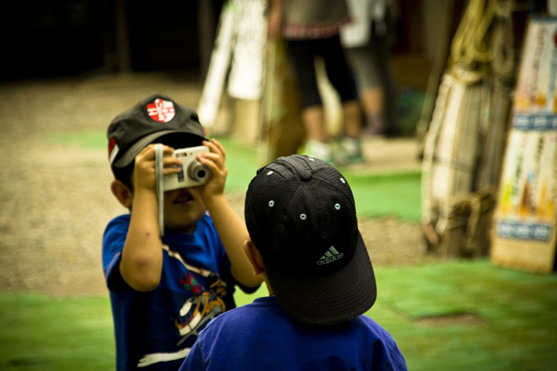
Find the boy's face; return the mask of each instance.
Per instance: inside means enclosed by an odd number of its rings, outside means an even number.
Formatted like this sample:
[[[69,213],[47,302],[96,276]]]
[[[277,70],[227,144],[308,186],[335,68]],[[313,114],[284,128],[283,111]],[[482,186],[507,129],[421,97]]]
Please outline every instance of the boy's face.
[[[172,229],[180,232],[191,233],[194,229],[197,222],[202,218],[206,211],[206,208],[201,196],[201,187],[197,187],[185,188],[164,192],[164,217],[165,229]]]

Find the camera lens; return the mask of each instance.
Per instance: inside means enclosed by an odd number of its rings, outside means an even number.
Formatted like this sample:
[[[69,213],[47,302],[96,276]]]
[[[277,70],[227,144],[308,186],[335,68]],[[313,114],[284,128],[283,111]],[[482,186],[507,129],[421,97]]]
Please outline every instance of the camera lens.
[[[200,181],[207,180],[210,176],[210,171],[208,167],[202,164],[197,161],[193,161],[190,165],[188,169],[188,175],[190,179],[197,182],[202,182]]]

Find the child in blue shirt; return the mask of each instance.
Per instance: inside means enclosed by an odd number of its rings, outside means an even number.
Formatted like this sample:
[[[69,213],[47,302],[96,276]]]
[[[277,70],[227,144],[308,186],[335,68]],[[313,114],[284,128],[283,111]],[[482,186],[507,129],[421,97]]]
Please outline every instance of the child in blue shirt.
[[[103,267],[111,301],[115,332],[117,370],[137,369],[176,370],[187,356],[201,329],[216,316],[235,307],[233,298],[234,286],[239,285],[245,292],[253,292],[262,280],[253,270],[243,251],[243,244],[248,235],[245,224],[233,210],[223,194],[227,172],[224,147],[216,140],[207,140],[196,112],[162,95],[154,95],[143,100],[114,119],[108,128],[109,160],[115,178],[111,185],[112,192],[121,205],[130,210],[129,214],[116,217],[106,227],[103,238]],[[171,156],[175,149],[204,145],[210,152],[197,155],[197,161],[208,168],[212,175],[206,185],[172,190],[164,192],[164,231],[159,230],[155,161],[155,142],[163,145],[163,175],[180,173],[181,160]]]
[[[372,319],[364,315],[376,301],[376,282],[370,259],[358,227],[353,196],[348,183],[340,173],[326,162],[306,156],[295,155],[279,158],[260,170],[250,184],[245,201],[245,218],[250,237],[244,247],[256,274],[262,274],[270,296],[257,299],[251,304],[237,308],[218,317],[204,329],[181,367],[181,371],[198,370],[407,370],[404,358],[392,336]]]

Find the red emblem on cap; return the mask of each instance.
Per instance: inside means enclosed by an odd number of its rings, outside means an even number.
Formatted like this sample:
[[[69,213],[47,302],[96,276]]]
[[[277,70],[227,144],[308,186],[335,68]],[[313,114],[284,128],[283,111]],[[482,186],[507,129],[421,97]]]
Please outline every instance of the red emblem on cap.
[[[111,165],[118,153],[119,149],[118,145],[116,143],[114,138],[110,138],[109,143],[108,151],[109,153],[109,161]]]
[[[151,103],[146,106],[149,116],[154,120],[160,122],[168,122],[174,118],[175,114],[175,110],[173,102],[161,99],[162,98],[157,98]]]

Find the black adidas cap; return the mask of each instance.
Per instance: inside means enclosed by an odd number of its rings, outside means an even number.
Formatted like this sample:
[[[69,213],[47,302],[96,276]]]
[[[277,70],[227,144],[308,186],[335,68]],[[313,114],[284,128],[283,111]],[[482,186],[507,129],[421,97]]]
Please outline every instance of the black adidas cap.
[[[336,169],[324,161],[304,156],[295,155],[280,158],[259,170],[249,186],[245,202],[245,219],[251,239],[263,257],[266,273],[274,293],[284,310],[296,320],[313,325],[333,325],[361,315],[373,306],[376,298],[376,284],[372,265],[358,227],[354,199],[348,183]]]

